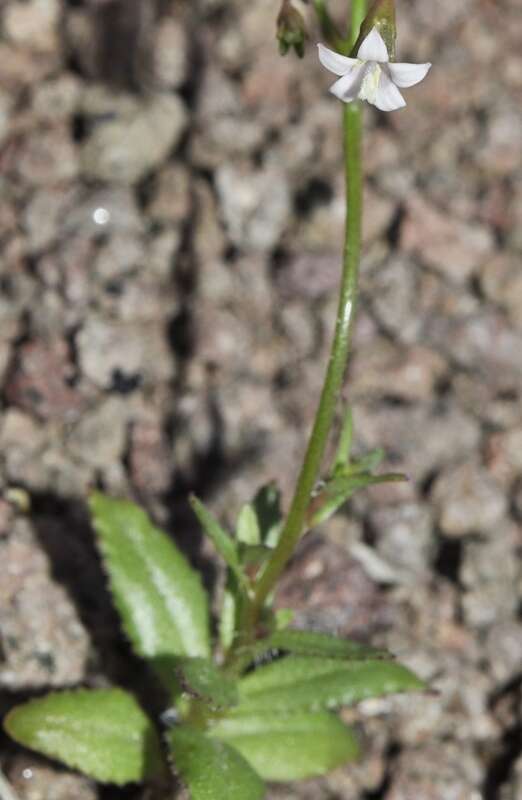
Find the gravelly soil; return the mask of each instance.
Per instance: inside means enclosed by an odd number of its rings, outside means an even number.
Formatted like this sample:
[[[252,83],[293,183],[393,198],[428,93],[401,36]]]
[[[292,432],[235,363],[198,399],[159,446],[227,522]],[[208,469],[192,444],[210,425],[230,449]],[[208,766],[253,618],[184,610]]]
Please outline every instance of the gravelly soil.
[[[0,369],[3,385],[0,431],[0,634],[0,712],[45,686],[124,684],[157,702],[121,636],[106,593],[84,508],[85,491],[93,486],[138,499],[175,536],[214,585],[218,570],[186,510],[185,493],[193,488],[227,521],[260,484],[275,478],[288,499],[321,383],[334,316],[343,224],[339,105],[326,91],[329,79],[316,61],[313,44],[303,61],[279,58],[273,41],[277,2],[138,0],[3,0],[0,4]],[[282,584],[278,602],[296,607],[298,623],[365,637],[390,649],[430,682],[434,694],[363,703],[356,715],[366,753],[359,764],[296,787],[274,788],[270,797],[323,800],[520,800],[522,793],[521,727],[522,353],[522,65],[520,0],[403,0],[400,5],[399,58],[435,63],[425,83],[407,91],[408,108],[390,115],[366,114],[367,193],[361,305],[346,395],[355,408],[357,450],[384,445],[390,466],[411,476],[410,483],[382,486],[356,498],[348,510],[307,538]],[[151,798],[140,790],[97,789],[92,783],[20,750],[1,739],[1,760],[22,799]],[[23,515],[12,501],[20,487],[30,496],[31,512]]]

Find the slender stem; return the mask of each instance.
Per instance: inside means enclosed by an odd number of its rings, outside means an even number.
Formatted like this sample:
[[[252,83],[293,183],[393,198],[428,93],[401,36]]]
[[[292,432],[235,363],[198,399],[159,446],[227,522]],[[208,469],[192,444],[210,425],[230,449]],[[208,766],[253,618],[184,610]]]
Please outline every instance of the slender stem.
[[[18,800],[18,798],[12,787],[4,776],[2,771],[0,769],[0,800]]]
[[[350,33],[348,39],[350,50],[354,46],[359,34],[359,30],[366,15],[367,9],[367,4],[366,0],[352,0]]]
[[[330,430],[333,422],[338,398],[342,385],[349,352],[357,297],[361,236],[362,200],[361,142],[362,114],[359,102],[343,105],[344,157],[346,181],[346,204],[347,210],[342,274],[335,332],[325,379],[311,435],[288,515],[278,543],[257,585],[248,620],[243,623],[243,627],[252,628],[266,599],[291,556],[303,531],[313,489],[318,477]],[[365,14],[366,0],[352,0],[350,43],[353,47]]]

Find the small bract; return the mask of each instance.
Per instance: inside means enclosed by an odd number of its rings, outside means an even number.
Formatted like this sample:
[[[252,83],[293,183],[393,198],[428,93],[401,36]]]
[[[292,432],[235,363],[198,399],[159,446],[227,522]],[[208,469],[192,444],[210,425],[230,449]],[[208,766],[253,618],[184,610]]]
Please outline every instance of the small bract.
[[[384,40],[378,31],[374,26],[359,48],[356,58],[344,56],[318,43],[319,58],[323,66],[340,77],[330,88],[331,92],[342,101],[348,103],[358,99],[365,100],[383,111],[390,111],[405,107],[406,103],[399,89],[412,86],[422,81],[431,67],[431,63],[417,64],[390,62],[388,53]]]

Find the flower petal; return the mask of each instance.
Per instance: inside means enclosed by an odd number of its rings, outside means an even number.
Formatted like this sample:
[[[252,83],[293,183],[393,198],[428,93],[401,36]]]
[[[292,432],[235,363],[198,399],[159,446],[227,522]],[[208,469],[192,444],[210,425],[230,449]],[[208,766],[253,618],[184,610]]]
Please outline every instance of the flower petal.
[[[356,99],[361,88],[363,74],[363,70],[359,67],[355,67],[348,73],[337,80],[330,88],[331,93],[344,102],[350,102]]]
[[[359,48],[357,55],[358,59],[365,61],[371,61],[380,63],[389,62],[389,55],[384,41],[382,37],[374,26]]]
[[[346,57],[334,51],[319,43],[318,46],[318,54],[321,64],[327,69],[337,75],[341,76],[347,74],[353,66],[357,65],[357,59]]]
[[[406,102],[388,74],[382,69],[375,100],[372,104],[382,111],[392,111],[406,106]]]
[[[406,88],[414,85],[423,80],[431,67],[431,63],[417,64],[389,62],[388,67],[392,79],[396,86],[402,88]]]

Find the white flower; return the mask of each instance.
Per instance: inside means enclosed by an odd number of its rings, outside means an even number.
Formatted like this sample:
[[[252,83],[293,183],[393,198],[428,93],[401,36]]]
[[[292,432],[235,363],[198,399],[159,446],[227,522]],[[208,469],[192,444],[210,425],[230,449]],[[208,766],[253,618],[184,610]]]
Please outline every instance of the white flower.
[[[358,98],[367,101],[382,111],[390,111],[404,107],[406,103],[397,87],[404,88],[417,84],[424,78],[431,67],[431,63],[417,64],[390,62],[388,52],[384,41],[375,26],[363,41],[357,53],[357,58],[347,57],[329,49],[322,44],[318,44],[319,58],[323,66],[340,77],[330,88],[331,92],[344,102],[348,103]]]

